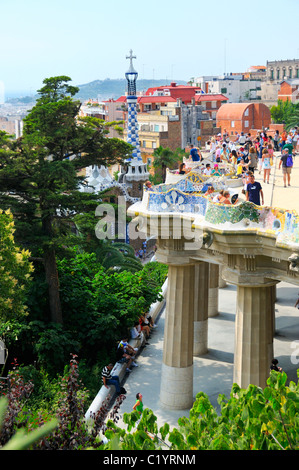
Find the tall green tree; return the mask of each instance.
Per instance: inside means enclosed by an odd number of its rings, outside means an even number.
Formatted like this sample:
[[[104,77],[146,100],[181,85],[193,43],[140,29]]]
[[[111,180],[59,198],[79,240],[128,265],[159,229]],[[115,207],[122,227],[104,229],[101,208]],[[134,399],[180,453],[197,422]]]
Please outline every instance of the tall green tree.
[[[294,126],[299,125],[299,107],[298,103],[293,103],[288,100],[286,101],[278,100],[277,105],[273,106],[270,108],[272,120],[276,123],[284,123],[287,131]]]
[[[14,224],[11,212],[8,210],[4,212],[0,209],[0,280],[0,321],[3,322],[13,318],[17,318],[26,314],[25,302],[26,298],[26,294],[29,284],[33,267],[29,260],[30,253],[26,250],[20,248],[16,246],[14,238]]]
[[[153,155],[154,159],[153,164],[154,168],[161,170],[162,183],[164,183],[166,179],[166,168],[172,169],[176,165],[183,160],[183,157],[187,155],[182,149],[178,148],[173,152],[169,147],[164,147],[160,146],[154,151]]]
[[[79,89],[68,84],[71,80],[67,75],[44,79],[44,85],[38,92],[39,96],[35,105],[24,120],[24,131],[21,139],[13,141],[4,133],[0,133],[0,208],[10,207],[17,221],[17,235],[23,244],[27,244],[35,257],[43,262],[46,281],[48,285],[50,314],[52,322],[63,323],[63,318],[59,290],[59,281],[56,260],[56,251],[66,243],[65,237],[72,227],[73,214],[95,209],[98,202],[98,195],[81,191],[81,185],[86,184],[79,171],[91,165],[110,165],[122,162],[131,151],[131,146],[122,140],[115,138],[107,138],[109,125],[117,128],[114,122],[108,124],[99,119],[88,117],[79,118],[80,102],[74,98]]]

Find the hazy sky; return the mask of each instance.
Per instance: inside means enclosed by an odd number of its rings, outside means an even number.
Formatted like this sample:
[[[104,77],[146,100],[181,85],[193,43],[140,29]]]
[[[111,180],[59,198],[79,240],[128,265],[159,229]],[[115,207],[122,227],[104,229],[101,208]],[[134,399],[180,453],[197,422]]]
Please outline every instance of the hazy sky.
[[[140,78],[188,80],[192,77],[204,75],[217,75],[227,72],[242,72],[252,65],[265,65],[267,60],[299,59],[298,19],[298,0],[210,0],[183,1],[179,0],[153,0],[146,2],[139,0],[50,0],[0,0],[0,78],[7,92],[22,90],[34,92],[41,87],[44,78],[59,75],[70,76],[75,86],[98,79],[113,78],[123,78],[130,62],[126,58],[131,48],[138,58],[133,62]]]

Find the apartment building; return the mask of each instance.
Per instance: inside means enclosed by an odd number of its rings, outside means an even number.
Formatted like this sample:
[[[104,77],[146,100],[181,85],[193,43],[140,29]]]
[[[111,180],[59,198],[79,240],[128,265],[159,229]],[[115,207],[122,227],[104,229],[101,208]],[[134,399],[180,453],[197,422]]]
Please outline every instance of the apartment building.
[[[267,61],[266,68],[266,77],[261,83],[261,90],[260,94],[261,98],[261,101],[269,106],[277,104],[278,97],[278,93],[283,94],[280,90],[282,82],[289,82],[293,80],[299,79],[299,59],[291,59],[293,60],[286,59],[288,60],[283,60]]]
[[[287,101],[289,101],[293,103],[297,103],[299,100],[299,79],[291,79],[289,80],[284,80],[280,85],[278,92],[278,100]]]
[[[200,93],[195,95],[194,99],[196,105],[200,105],[202,108],[202,110],[209,114],[210,119],[215,120],[216,120],[216,115],[218,110],[224,103],[228,102],[229,98],[223,95],[224,94],[210,93]]]

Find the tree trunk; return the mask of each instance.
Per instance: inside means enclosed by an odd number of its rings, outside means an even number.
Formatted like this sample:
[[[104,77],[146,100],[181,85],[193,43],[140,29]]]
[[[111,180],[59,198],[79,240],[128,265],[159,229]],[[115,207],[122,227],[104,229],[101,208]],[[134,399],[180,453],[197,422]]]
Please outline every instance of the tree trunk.
[[[51,321],[55,323],[63,324],[62,312],[60,299],[59,286],[59,280],[55,253],[55,249],[51,247],[45,247],[44,250],[44,262],[46,281],[48,285],[49,302]],[[43,220],[42,224],[44,233],[48,236],[52,237],[52,225],[50,216],[46,216]]]
[[[55,250],[53,249],[49,249],[44,252],[44,261],[46,280],[48,285],[49,301],[51,320],[53,322],[62,324],[63,323],[61,306],[59,288],[59,283],[58,272],[56,263]]]
[[[166,166],[163,162],[162,165],[162,180],[164,184],[166,180]]]

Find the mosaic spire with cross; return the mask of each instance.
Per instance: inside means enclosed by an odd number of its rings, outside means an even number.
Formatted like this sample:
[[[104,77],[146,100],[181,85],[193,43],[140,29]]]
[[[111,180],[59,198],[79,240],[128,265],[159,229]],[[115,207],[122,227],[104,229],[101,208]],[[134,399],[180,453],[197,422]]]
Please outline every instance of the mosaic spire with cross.
[[[132,157],[142,161],[141,155],[138,131],[137,108],[136,83],[137,78],[138,74],[133,66],[133,59],[137,57],[133,55],[133,50],[130,50],[130,55],[125,57],[130,60],[130,65],[129,69],[125,75],[128,83],[127,102],[128,107],[127,124],[127,142],[133,145],[134,149],[132,153]]]
[[[128,83],[128,88],[127,90],[129,95],[135,96],[136,94],[136,82],[138,75],[136,71],[133,66],[133,59],[136,59],[136,57],[133,53],[132,48],[130,51],[130,55],[125,58],[130,60],[130,64],[129,69],[125,75]]]

